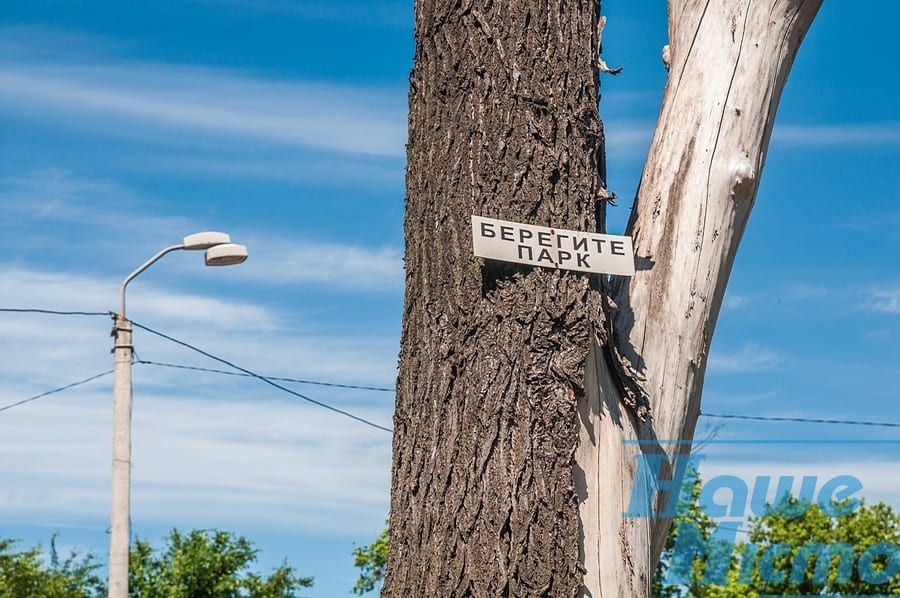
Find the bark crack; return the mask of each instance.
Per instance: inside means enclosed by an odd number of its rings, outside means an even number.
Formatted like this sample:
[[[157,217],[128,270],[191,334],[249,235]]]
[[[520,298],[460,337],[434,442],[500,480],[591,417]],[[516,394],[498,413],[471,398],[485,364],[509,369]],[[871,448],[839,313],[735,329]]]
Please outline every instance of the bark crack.
[[[742,33],[737,55],[727,89],[718,122],[718,126],[709,161],[706,180],[706,188],[705,199],[701,207],[702,212],[700,234],[700,254],[704,246],[702,241],[705,237],[707,212],[710,199],[710,190],[713,168],[727,110],[737,70],[740,65],[750,12],[749,8],[745,8],[742,29]],[[700,265],[702,261],[698,254],[695,264],[692,279],[692,289],[698,278]]]
[[[682,75],[693,52],[702,25],[709,7],[711,0],[706,0],[706,2],[697,23],[697,26],[692,37],[690,45],[683,61],[677,70],[678,76],[675,89],[673,93],[673,103],[677,96],[681,86],[682,79],[683,79]]]

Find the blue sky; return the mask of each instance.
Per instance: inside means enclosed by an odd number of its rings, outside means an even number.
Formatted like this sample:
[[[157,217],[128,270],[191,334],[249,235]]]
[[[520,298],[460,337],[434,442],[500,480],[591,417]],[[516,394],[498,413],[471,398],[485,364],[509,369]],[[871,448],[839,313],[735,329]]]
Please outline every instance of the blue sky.
[[[160,248],[199,230],[223,230],[250,247],[251,258],[239,268],[205,270],[198,255],[171,254],[129,288],[129,317],[264,374],[389,387],[394,381],[402,308],[403,184],[407,78],[412,58],[412,2],[387,0],[130,2],[12,0],[0,14],[0,306],[103,311],[114,308],[120,279]],[[892,0],[827,0],[806,41],[784,94],[756,205],[736,263],[711,353],[703,410],[712,413],[848,418],[900,422],[900,304],[898,174],[900,140],[893,24],[900,20],[900,5]],[[317,576],[309,596],[345,596],[356,578],[349,552],[374,537],[387,514],[390,466],[390,435],[289,397],[255,381],[144,366],[135,367],[133,522],[135,533],[155,540],[173,526],[231,528],[257,541],[266,567],[286,556],[302,573]],[[0,535],[45,542],[58,529],[61,543],[106,551],[111,383],[108,378],[0,414]],[[601,111],[608,132],[609,186],[622,198],[610,216],[610,233],[623,231],[667,76],[658,57],[667,37],[663,2],[606,1],[605,58],[624,73],[603,81]],[[900,483],[894,475],[900,444],[730,445],[731,439],[898,440],[897,430],[729,421],[707,449],[707,472],[732,472],[748,477],[783,473],[858,474],[867,494],[900,505]],[[106,319],[0,314],[0,405],[110,369],[109,323]],[[391,394],[296,386],[299,391],[390,426]],[[200,356],[138,331],[135,350],[145,360],[217,367]]]

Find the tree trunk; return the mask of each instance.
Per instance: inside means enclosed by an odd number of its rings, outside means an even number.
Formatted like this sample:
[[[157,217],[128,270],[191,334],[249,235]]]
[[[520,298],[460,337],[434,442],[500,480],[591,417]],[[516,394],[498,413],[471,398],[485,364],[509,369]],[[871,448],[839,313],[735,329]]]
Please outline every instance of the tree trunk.
[[[632,280],[616,280],[611,291],[603,277],[487,261],[472,256],[470,217],[475,215],[585,231],[603,231],[605,188],[602,127],[597,113],[598,4],[590,0],[455,1],[419,0],[416,5],[416,54],[411,78],[406,213],[406,291],[395,419],[390,561],[382,596],[645,596],[668,521],[623,519],[634,478],[636,450],[672,453],[674,446],[656,441],[692,437],[709,343],[730,267],[755,193],[777,101],[796,49],[821,0],[670,2],[671,73],[660,121],[631,221],[639,272]],[[625,439],[655,442],[631,446]]]
[[[395,420],[391,521],[391,560],[383,596],[573,596],[581,583],[578,550],[578,508],[573,479],[573,455],[579,438],[575,415],[578,396],[583,393],[583,366],[594,330],[604,330],[597,282],[580,274],[485,262],[473,255],[470,221],[472,215],[596,231],[595,201],[599,188],[602,131],[597,111],[596,3],[578,0],[483,2],[418,1],[416,9],[416,55],[411,79],[406,222],[406,294]]]

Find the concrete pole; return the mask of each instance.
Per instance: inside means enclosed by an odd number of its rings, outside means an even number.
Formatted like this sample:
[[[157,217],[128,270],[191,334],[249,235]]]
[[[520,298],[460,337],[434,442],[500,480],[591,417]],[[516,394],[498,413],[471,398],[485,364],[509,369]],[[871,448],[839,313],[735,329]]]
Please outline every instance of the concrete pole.
[[[109,573],[108,598],[128,598],[129,580],[130,516],[131,448],[131,384],[132,342],[132,323],[120,314],[115,320],[113,423],[113,444],[110,534]]]
[[[129,582],[130,512],[131,456],[131,367],[133,351],[132,340],[132,324],[126,317],[125,304],[127,284],[165,254],[178,250],[207,250],[206,264],[212,266],[234,265],[243,262],[247,256],[246,246],[231,244],[228,234],[216,232],[203,232],[185,237],[182,243],[164,248],[129,275],[120,285],[120,313],[115,315],[113,430],[112,486],[111,497],[108,598],[128,598]]]

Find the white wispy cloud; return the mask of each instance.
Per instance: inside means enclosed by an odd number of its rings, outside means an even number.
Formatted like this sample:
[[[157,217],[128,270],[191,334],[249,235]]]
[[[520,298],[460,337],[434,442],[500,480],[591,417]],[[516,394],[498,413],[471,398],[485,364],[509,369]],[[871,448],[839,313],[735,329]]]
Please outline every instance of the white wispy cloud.
[[[161,213],[155,200],[142,196],[127,186],[107,177],[84,177],[62,168],[46,167],[0,178],[0,246],[9,248],[5,258],[24,252],[33,256],[55,255],[84,264],[102,265],[123,257],[127,266],[135,267],[150,255],[143,255],[142,247],[146,245],[156,251],[165,230],[180,234],[197,229],[190,219],[179,215]],[[162,240],[175,244],[179,237]]]
[[[776,125],[773,131],[773,140],[779,143],[818,146],[841,145],[888,145],[900,143],[900,122],[889,121],[876,123],[852,123],[832,125]]]
[[[864,336],[869,339],[879,340],[883,340],[891,338],[894,333],[892,329],[888,328],[881,328],[868,331]]]
[[[771,400],[779,396],[779,392],[775,390],[752,393],[743,393],[737,392],[733,393],[711,392],[705,392],[704,397],[704,408],[709,407],[710,410],[717,411],[720,406],[747,405]]]
[[[122,260],[122,277],[162,246],[179,242],[180,237],[161,238],[160,230],[182,235],[204,228],[187,218],[155,213],[154,203],[112,180],[80,177],[62,169],[47,168],[0,180],[0,230],[5,230],[0,245],[18,249],[29,248],[37,256],[50,247],[59,247],[60,231],[44,225],[53,224],[65,227],[69,252],[76,247],[86,256],[85,263],[100,264],[112,259]],[[295,240],[247,230],[236,240],[250,246],[252,263],[228,271],[228,279],[253,281],[258,284],[277,286],[304,284],[326,285],[337,290],[359,292],[400,290],[403,283],[402,249],[392,246]],[[188,305],[150,294],[157,311],[197,313],[216,313],[246,321],[222,305]],[[166,267],[191,271],[192,276],[214,276],[208,273],[197,274],[196,263],[185,259],[168,261]],[[64,299],[67,304],[91,305],[85,294],[95,297],[96,288],[83,293],[77,290]],[[119,283],[109,280],[102,283],[112,290]],[[75,288],[70,281],[60,281],[61,286]],[[115,308],[108,300],[101,309]],[[31,288],[23,282],[22,289]]]
[[[289,527],[307,532],[336,533],[366,527],[386,514],[389,482],[390,435],[292,397],[251,378],[239,378],[138,364],[134,369],[134,519],[164,525],[281,530]],[[108,510],[111,381],[109,377],[3,412],[0,423],[0,478],[16,482],[0,485],[0,509],[6,518],[27,517],[30,521],[48,525],[75,519],[103,520]],[[389,386],[395,374],[396,340],[341,336],[304,331],[308,324],[251,303],[176,291],[144,280],[131,317],[263,374]],[[0,365],[0,406],[111,368],[109,320],[102,317],[73,317],[0,313],[0,336],[8,349]],[[103,311],[117,291],[116,280],[84,274],[28,270],[0,266],[0,305]],[[392,394],[297,386],[299,391],[389,427],[392,410]],[[134,331],[137,354],[143,359],[229,369],[141,330]]]
[[[121,40],[59,27],[47,24],[6,24],[0,26],[0,62],[17,62],[54,61],[64,59],[71,61],[94,60],[101,56],[119,53],[127,49],[122,46]]]
[[[0,265],[0,304],[8,306],[35,307],[77,311],[95,311],[100,312],[117,309],[118,289],[119,281],[75,274],[5,268]],[[186,322],[233,331],[242,329],[257,332],[270,331],[274,326],[274,317],[262,307],[242,302],[189,294],[162,289],[144,284],[141,290],[141,310],[145,316],[154,320],[170,322],[177,325]]]
[[[758,299],[759,295],[742,294],[727,292],[723,302],[723,308],[731,310],[739,309],[749,305]]]
[[[900,211],[890,209],[883,206],[860,214],[848,214],[847,218],[834,223],[835,228],[857,232],[861,231],[869,234],[888,235],[896,237],[900,234]]]
[[[870,460],[848,459],[818,460],[805,458],[801,461],[758,459],[750,461],[731,461],[710,456],[700,463],[701,478],[706,481],[720,475],[734,476],[742,480],[751,492],[758,477],[771,476],[767,497],[769,502],[774,502],[778,478],[782,476],[793,477],[794,481],[793,491],[795,495],[799,492],[802,476],[814,476],[818,479],[817,493],[826,482],[839,476],[851,475],[857,478],[863,484],[863,489],[857,496],[866,498],[868,504],[883,501],[897,508],[900,504],[900,490],[891,475],[886,475],[893,467],[893,461],[889,456],[881,455]],[[853,443],[841,446],[848,450],[853,447]],[[824,443],[823,447],[834,448]]]
[[[6,346],[16,349],[7,352],[0,367],[0,402],[7,403],[110,369],[111,320],[103,317],[77,317],[14,313],[0,313],[0,333]],[[140,301],[134,315],[190,338],[199,337],[213,347],[231,348],[231,339],[253,338],[270,333],[275,327],[276,318],[268,310],[251,304],[174,291],[147,284],[140,289]],[[0,267],[0,306],[5,307],[100,312],[117,309],[118,281],[86,275]],[[157,339],[140,339],[144,342],[138,346],[149,355],[173,355],[173,349]]]
[[[397,347],[395,338],[345,337],[315,329],[313,318],[295,314],[292,322],[268,309],[247,302],[176,291],[145,282],[138,291],[140,297],[129,305],[129,317],[263,374],[341,382],[389,385],[395,374]],[[0,378],[6,385],[0,393],[0,401],[10,402],[110,368],[110,321],[100,317],[88,318],[0,313],[0,332],[6,345],[17,349],[7,353],[0,367]],[[116,307],[118,281],[83,275],[0,268],[0,306],[103,312]],[[135,331],[135,344],[140,356],[156,361],[173,361],[211,367],[222,367],[139,329]],[[151,384],[177,384],[184,379],[184,372],[153,370],[140,374]]]
[[[834,295],[836,291],[821,285],[813,285],[801,283],[791,285],[784,290],[784,297],[789,300],[798,301],[813,299],[822,299]]]
[[[900,143],[900,122],[881,122],[832,125],[808,125],[776,124],[773,133],[773,142],[780,144],[815,146],[827,146],[892,145]],[[604,121],[607,151],[608,156],[612,159],[636,158],[645,155],[650,145],[654,132],[655,123],[618,118],[614,112],[613,117]],[[614,101],[615,95],[611,94],[608,101]]]
[[[784,359],[783,355],[772,349],[753,343],[746,343],[743,347],[734,352],[729,352],[713,349],[710,354],[708,365],[708,371],[712,374],[724,374],[757,372],[771,369],[777,367]]]
[[[218,7],[227,6],[239,14],[256,14],[263,12],[291,15],[301,15],[304,19],[326,21],[346,21],[379,27],[403,27],[411,32],[413,23],[413,0],[343,0],[339,4],[326,0],[256,0],[249,2],[242,0],[200,0],[205,3],[214,4]]]
[[[7,218],[27,218],[37,222],[53,220],[74,224],[95,223],[99,221],[107,225],[110,221],[109,214],[113,209],[120,210],[136,203],[136,195],[129,189],[107,178],[91,177],[80,177],[67,170],[54,167],[47,167],[0,178],[0,209]],[[167,218],[166,222],[175,222],[175,218]]]
[[[780,144],[815,146],[827,146],[892,145],[900,143],[900,122],[883,122],[879,123],[829,125],[776,125],[773,131],[773,142]],[[654,133],[654,123],[611,118],[604,122],[608,157],[613,158],[633,158],[646,154]]]
[[[870,292],[870,298],[868,305],[871,309],[880,312],[892,314],[900,314],[900,286],[895,288],[875,289]]]
[[[397,291],[403,288],[403,255],[401,249],[388,246],[372,247],[322,242],[310,242],[273,239],[252,238],[248,241],[254,246],[254,267],[240,270],[239,277],[273,285],[308,283],[323,283],[337,289],[358,291]]]
[[[192,151],[174,151],[142,153],[128,156],[115,156],[116,164],[129,171],[144,172],[165,172],[171,177],[183,177],[191,180],[204,179],[247,179],[268,182],[290,182],[320,188],[365,189],[394,189],[397,197],[401,197],[404,183],[405,167],[402,159],[392,156],[366,156],[359,154],[321,155],[304,150],[288,151],[284,148],[279,148],[260,154],[260,152],[244,153],[238,149],[233,151],[206,150],[200,155]]]
[[[636,158],[645,156],[647,152],[654,133],[654,123],[640,121],[608,119],[604,123],[604,130],[607,154],[610,159],[617,159]]]
[[[115,134],[120,119],[142,122],[150,126],[169,126],[173,131],[192,129],[271,142],[336,151],[398,156],[403,154],[405,141],[405,119],[402,109],[387,115],[384,109],[389,102],[387,94],[374,90],[301,82],[267,81],[206,69],[150,64],[135,64],[126,66],[59,67],[51,66],[0,66],[0,100],[8,109],[34,112],[40,109],[66,114],[79,113],[94,117],[93,123],[106,124],[106,133]],[[383,104],[380,111],[372,105]]]
[[[776,125],[773,131],[773,142],[781,144],[816,146],[849,145],[891,145],[900,143],[900,122],[829,125]],[[655,123],[618,118],[617,109],[610,118],[604,120],[607,153],[610,159],[624,159],[644,156],[649,148],[654,132]],[[615,101],[615,95],[611,94],[604,102]]]
[[[403,156],[406,137],[405,90],[274,78],[266,79],[214,68],[131,61],[103,55],[74,61],[70,58],[35,51],[40,44],[15,34],[3,44],[8,51],[0,61],[0,106],[29,118],[51,118],[58,124],[96,134],[150,138],[160,134],[206,133],[215,136],[227,136],[250,141],[331,151],[388,156]],[[60,32],[37,32],[40,39],[57,37]]]
[[[236,397],[248,382],[204,396],[136,394],[133,419],[133,519],[143,524],[236,527],[276,530],[289,529],[337,533],[362,527],[387,513],[391,435],[301,404],[284,404],[261,398]],[[0,476],[17,483],[0,486],[0,503],[6,516],[25,516],[42,524],[69,518],[103,519],[108,511],[109,465],[111,418],[108,393],[89,390],[5,412],[0,422]],[[356,409],[361,415],[389,422],[388,408]]]

